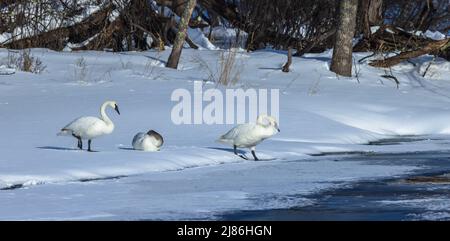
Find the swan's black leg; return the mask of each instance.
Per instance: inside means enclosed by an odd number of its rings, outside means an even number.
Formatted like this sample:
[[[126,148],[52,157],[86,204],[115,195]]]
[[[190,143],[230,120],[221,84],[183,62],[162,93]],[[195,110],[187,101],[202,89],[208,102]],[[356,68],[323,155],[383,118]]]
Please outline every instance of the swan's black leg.
[[[89,138],[88,143],[88,151],[91,152],[92,152],[91,147],[91,141]]]
[[[234,154],[246,160],[248,160],[248,158],[246,158],[246,157],[242,155],[237,153],[237,146],[235,145],[233,145],[234,150]]]
[[[255,161],[259,160],[256,156],[255,152],[253,149],[251,152],[253,156]]]
[[[80,137],[75,135],[76,134],[72,134],[72,136],[74,136],[78,141],[77,147],[80,149],[82,149],[82,141]]]

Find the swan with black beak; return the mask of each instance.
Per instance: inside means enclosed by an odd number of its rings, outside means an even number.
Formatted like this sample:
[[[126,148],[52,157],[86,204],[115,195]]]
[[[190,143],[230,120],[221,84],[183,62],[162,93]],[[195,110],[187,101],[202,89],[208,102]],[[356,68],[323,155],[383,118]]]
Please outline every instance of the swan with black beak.
[[[237,147],[241,147],[250,148],[252,154],[255,160],[259,160],[255,153],[255,148],[259,143],[268,138],[274,135],[280,131],[278,124],[275,118],[266,114],[262,114],[258,116],[256,123],[240,124],[233,128],[225,134],[220,137],[217,141],[226,144],[232,145],[234,149],[234,153],[242,158],[247,159],[247,158],[237,153]]]
[[[119,109],[117,103],[114,101],[107,101],[102,104],[100,111],[100,118],[96,117],[88,116],[81,117],[74,120],[64,127],[61,130],[57,135],[70,135],[74,137],[78,140],[78,148],[82,150],[82,140],[88,140],[88,151],[91,152],[91,143],[92,139],[105,135],[112,133],[114,129],[114,125],[110,118],[106,115],[106,107],[111,107],[120,115]]]

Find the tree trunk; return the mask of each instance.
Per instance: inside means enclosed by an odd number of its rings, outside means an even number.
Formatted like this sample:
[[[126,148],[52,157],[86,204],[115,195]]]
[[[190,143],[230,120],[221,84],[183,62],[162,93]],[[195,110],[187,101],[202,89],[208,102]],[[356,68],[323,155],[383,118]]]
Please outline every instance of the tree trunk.
[[[417,29],[424,32],[429,28],[430,22],[431,19],[434,11],[435,11],[434,7],[433,2],[432,0],[427,0],[421,13],[417,23],[416,28]]]
[[[282,72],[289,72],[290,69],[289,68],[292,62],[292,48],[293,47],[289,46],[288,51],[288,59],[284,66],[282,68]]]
[[[376,25],[381,25],[383,21],[383,0],[361,0],[360,2],[361,6],[360,6],[362,14],[361,18],[361,22],[364,36],[368,38],[371,34],[370,27]]]
[[[352,41],[354,34],[355,30],[357,10],[358,0],[341,0],[340,5],[340,9],[339,18],[334,46],[332,59],[331,66],[330,70],[336,73],[336,74],[351,77],[352,63]]]
[[[369,8],[367,13],[368,17],[369,24],[372,25],[378,25],[382,24],[383,20],[383,0],[371,0],[369,4]]]
[[[175,39],[171,54],[170,54],[166,67],[174,68],[175,69],[177,68],[181,53],[184,41],[185,41],[186,37],[187,28],[194,8],[196,5],[196,0],[187,0],[184,10],[179,22],[178,27],[178,32]]]

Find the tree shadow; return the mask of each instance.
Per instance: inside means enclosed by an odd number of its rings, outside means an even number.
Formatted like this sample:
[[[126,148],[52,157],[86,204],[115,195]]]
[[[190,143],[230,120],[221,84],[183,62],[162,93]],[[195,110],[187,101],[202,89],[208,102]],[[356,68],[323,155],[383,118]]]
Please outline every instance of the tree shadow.
[[[255,52],[263,52],[274,53],[278,54],[287,55],[288,51],[286,50],[280,50],[268,48],[264,49],[262,49],[254,51]]]
[[[168,62],[155,57],[147,55],[144,55],[144,57],[157,61],[158,61],[164,64],[165,66],[167,63]]]
[[[312,56],[301,56],[301,58],[313,60],[316,60],[324,62],[330,62],[331,60],[331,58],[330,57],[326,57]]]

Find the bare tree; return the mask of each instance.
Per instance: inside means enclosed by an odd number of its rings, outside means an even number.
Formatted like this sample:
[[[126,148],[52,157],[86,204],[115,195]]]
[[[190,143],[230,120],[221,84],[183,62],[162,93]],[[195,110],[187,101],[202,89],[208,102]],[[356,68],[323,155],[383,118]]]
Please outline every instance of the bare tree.
[[[102,50],[123,51],[146,50],[152,48],[163,50],[165,45],[173,45],[179,31],[174,16],[182,16],[188,0],[68,0],[0,0],[0,34],[9,37],[0,41],[0,48],[49,48],[57,51],[66,48],[74,50]],[[281,1],[263,0],[197,0],[189,24],[190,28],[210,27],[209,38],[213,37],[213,26],[235,27],[242,34],[240,44],[249,50],[254,50],[270,46],[276,49],[293,49],[293,56],[301,56],[306,53],[317,53],[333,47],[336,37],[339,5],[341,1],[327,0],[285,0]],[[358,8],[355,35],[363,33],[363,37],[352,51],[375,51],[380,52],[416,50],[422,45],[417,42],[427,42],[410,32],[431,30],[446,33],[450,30],[450,9],[449,0],[358,0]],[[186,33],[186,42],[193,48],[197,48]],[[448,59],[450,50],[441,51],[440,55]],[[380,26],[377,32],[371,33],[371,26]],[[167,14],[166,7],[174,12]]]
[[[172,51],[169,57],[166,67],[174,68],[176,69],[178,65],[183,45],[184,42],[186,38],[186,34],[188,25],[194,8],[195,8],[196,4],[196,0],[187,0],[187,1],[178,25],[178,30],[172,50]]]
[[[376,25],[381,25],[383,21],[383,0],[360,0],[360,4],[359,2],[361,12],[359,26],[362,30],[364,37],[368,38],[371,34],[370,27]]]
[[[288,58],[287,62],[283,65],[282,70],[284,72],[289,72],[290,70],[289,68],[292,63],[292,47],[289,47],[288,50]]]
[[[352,41],[355,31],[357,10],[358,0],[341,0],[339,10],[339,17],[332,59],[331,66],[330,70],[334,72],[339,75],[347,76],[351,77],[352,63]]]

